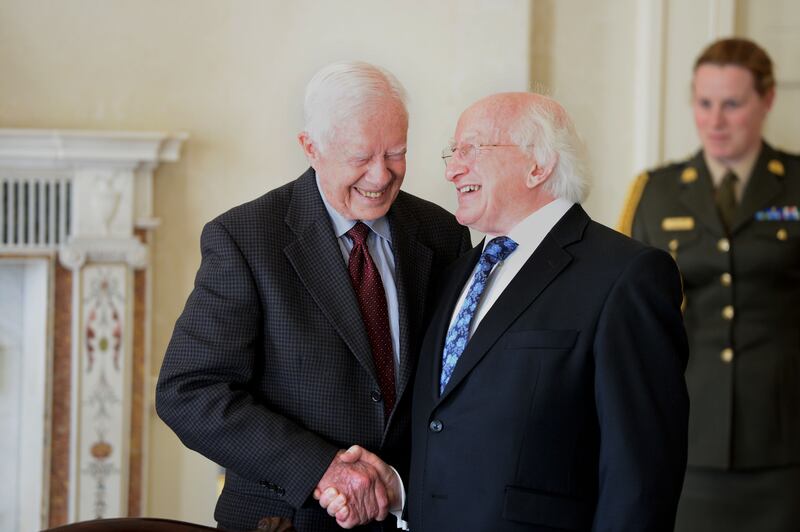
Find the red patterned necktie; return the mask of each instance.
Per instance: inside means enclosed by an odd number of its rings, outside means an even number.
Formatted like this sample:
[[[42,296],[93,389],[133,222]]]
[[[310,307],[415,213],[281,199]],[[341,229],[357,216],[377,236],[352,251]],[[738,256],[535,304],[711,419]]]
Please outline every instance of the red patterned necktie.
[[[378,270],[369,253],[366,242],[370,228],[361,222],[357,222],[347,233],[354,243],[349,258],[348,268],[352,284],[356,293],[362,317],[368,336],[376,369],[384,407],[384,413],[387,420],[395,402],[394,357],[384,288]]]

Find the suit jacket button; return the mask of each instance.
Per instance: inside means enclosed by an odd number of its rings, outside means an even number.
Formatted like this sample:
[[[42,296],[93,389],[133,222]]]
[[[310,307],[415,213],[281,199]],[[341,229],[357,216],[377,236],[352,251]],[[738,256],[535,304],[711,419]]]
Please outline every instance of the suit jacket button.
[[[382,396],[380,391],[378,390],[373,390],[370,394],[370,396],[373,402],[379,402],[382,400]]]
[[[431,421],[429,425],[430,430],[435,433],[441,432],[443,428],[443,425],[441,421],[437,419]]]

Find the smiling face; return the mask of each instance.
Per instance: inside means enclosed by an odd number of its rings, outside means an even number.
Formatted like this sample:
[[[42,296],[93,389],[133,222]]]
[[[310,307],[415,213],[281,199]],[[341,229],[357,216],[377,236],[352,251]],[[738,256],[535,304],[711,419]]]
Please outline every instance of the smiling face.
[[[727,165],[734,163],[756,150],[761,142],[763,125],[774,98],[774,90],[770,90],[763,97],[756,91],[752,73],[743,67],[735,65],[719,65],[707,63],[698,67],[695,72],[693,84],[693,108],[696,127],[705,152],[709,156]]]
[[[407,115],[399,103],[390,99],[384,99],[366,107],[360,108],[356,115],[340,121],[331,131],[329,140],[322,147],[305,133],[299,134],[299,140],[312,166],[318,175],[323,194],[330,205],[345,217],[354,220],[374,220],[385,215],[398,195],[406,170],[406,138],[408,123]]]
[[[511,136],[510,126],[514,117],[515,107],[508,100],[512,95],[504,95],[487,98],[476,103],[463,113],[457,125],[454,141],[457,146],[468,144],[479,145],[496,144],[513,146],[502,146],[478,148],[474,156],[466,160],[457,155],[451,158],[446,169],[445,178],[456,186],[458,206],[455,214],[458,222],[478,231],[493,235],[508,234],[513,227],[541,205],[553,200],[539,188],[533,187],[545,180],[550,173],[536,165],[533,155],[516,146]]]

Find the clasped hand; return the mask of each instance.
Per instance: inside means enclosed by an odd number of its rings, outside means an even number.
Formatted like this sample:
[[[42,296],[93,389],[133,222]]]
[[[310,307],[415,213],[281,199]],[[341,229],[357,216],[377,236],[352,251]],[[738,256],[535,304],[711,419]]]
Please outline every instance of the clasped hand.
[[[314,491],[314,496],[329,515],[334,516],[341,527],[347,529],[376,520],[381,521],[386,518],[390,510],[399,505],[400,495],[399,481],[394,471],[376,455],[356,445],[345,451],[340,451],[334,459]]]

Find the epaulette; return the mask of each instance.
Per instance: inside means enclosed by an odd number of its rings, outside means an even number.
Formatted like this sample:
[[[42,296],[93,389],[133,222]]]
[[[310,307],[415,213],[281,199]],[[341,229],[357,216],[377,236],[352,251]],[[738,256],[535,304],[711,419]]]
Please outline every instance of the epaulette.
[[[626,197],[618,224],[618,231],[628,236],[631,236],[633,223],[636,211],[641,200],[642,195],[649,179],[649,172],[641,172],[636,178],[630,186]]]

